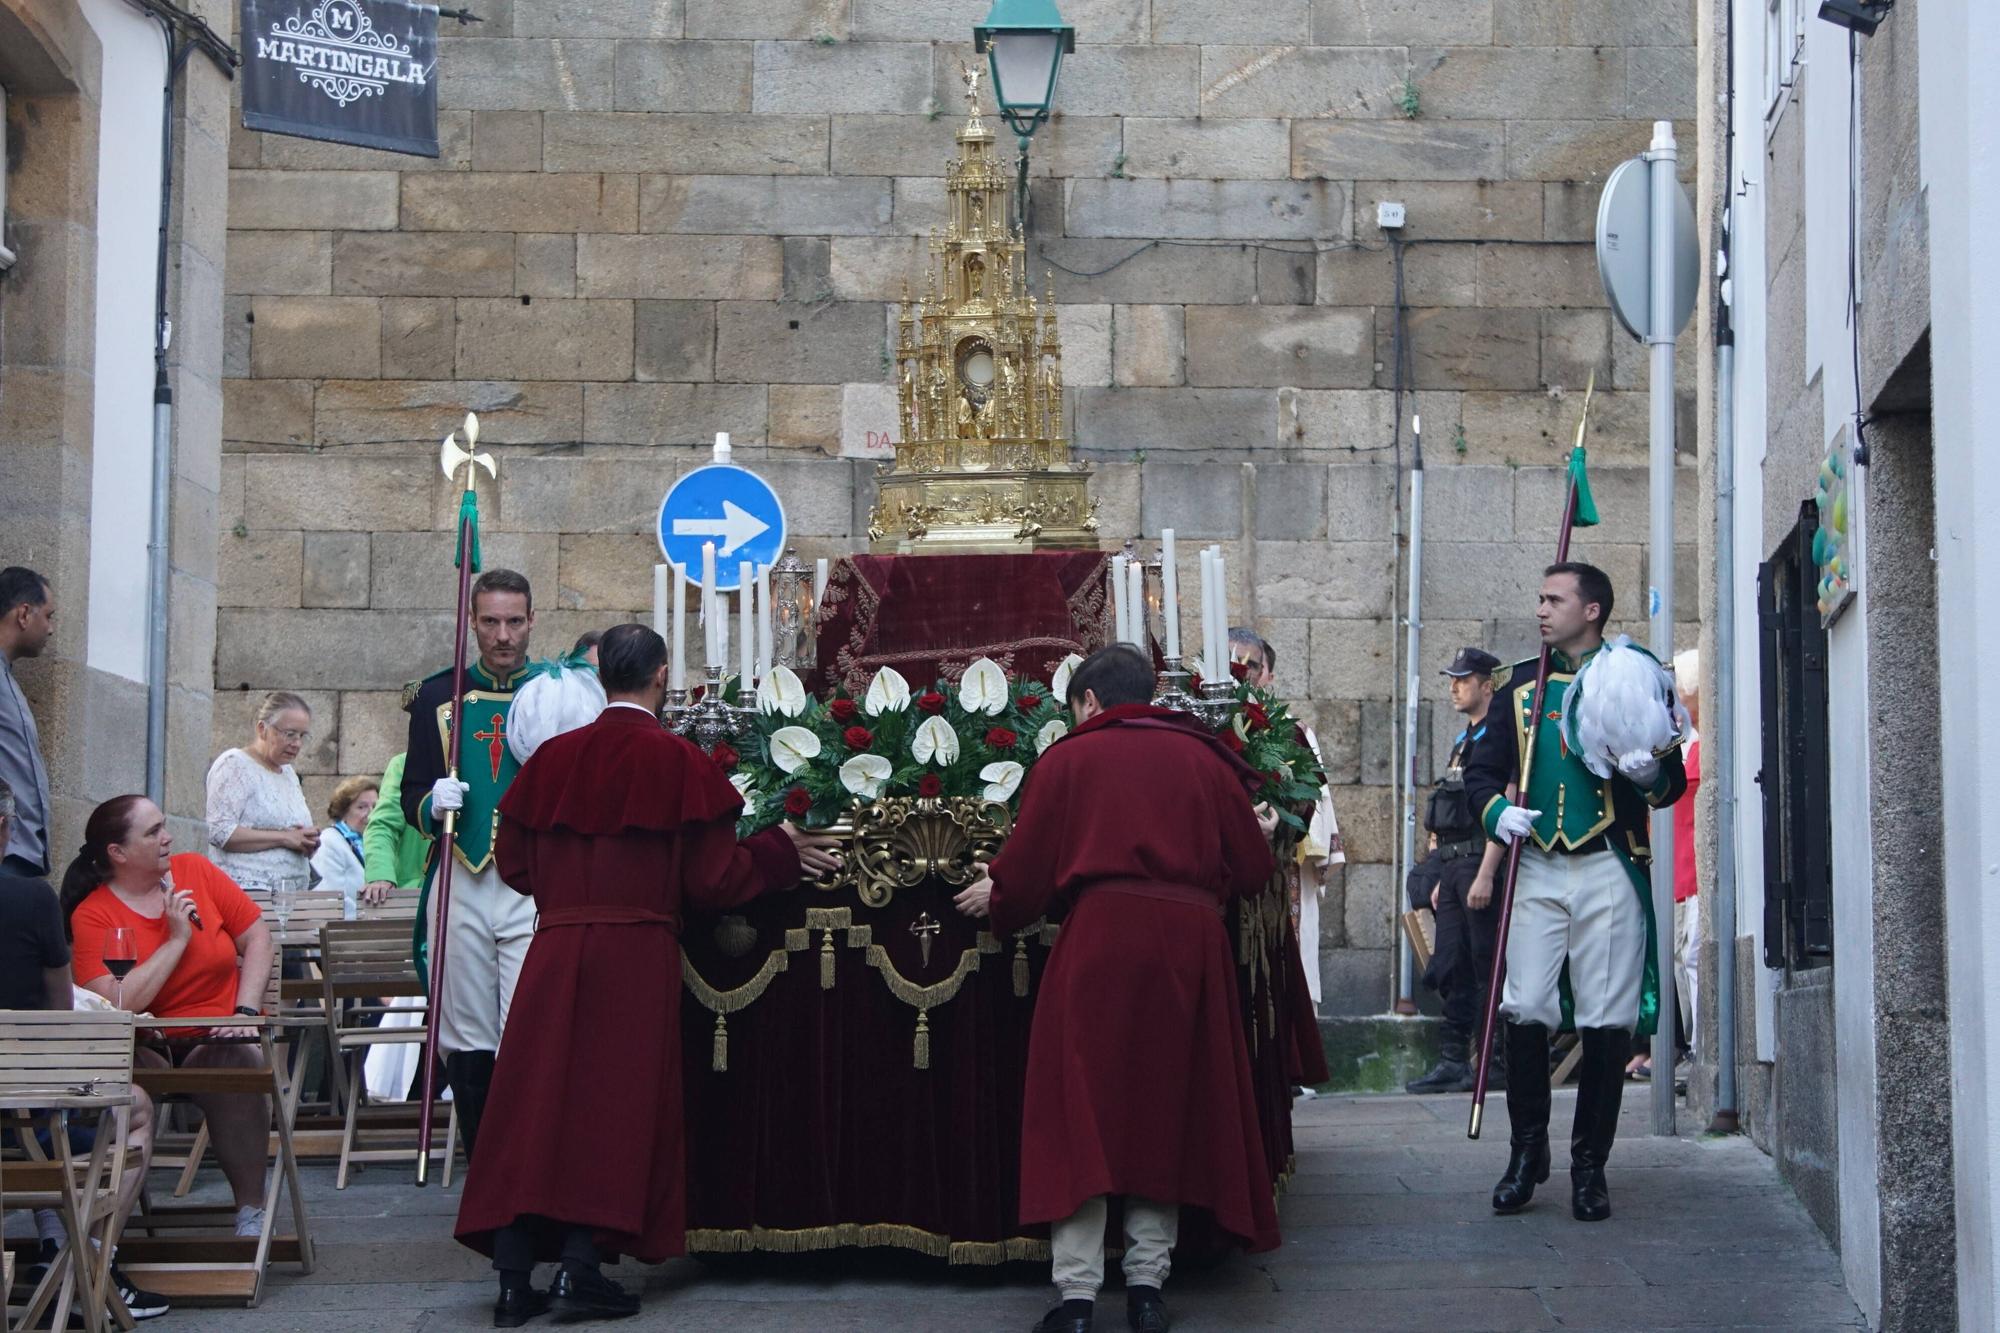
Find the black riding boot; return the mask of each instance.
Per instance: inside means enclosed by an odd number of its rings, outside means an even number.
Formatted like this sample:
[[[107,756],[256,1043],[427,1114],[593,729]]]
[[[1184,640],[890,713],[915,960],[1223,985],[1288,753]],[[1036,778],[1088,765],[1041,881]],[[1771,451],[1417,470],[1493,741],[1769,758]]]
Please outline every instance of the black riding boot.
[[[1511,1129],[1511,1151],[1507,1170],[1492,1192],[1492,1206],[1497,1213],[1517,1213],[1531,1201],[1536,1186],[1549,1178],[1550,1162],[1548,1127],[1551,1102],[1548,1029],[1541,1024],[1517,1024],[1510,1021],[1503,1025],[1508,1073],[1506,1097]]]
[[[496,1052],[488,1051],[464,1051],[445,1055],[445,1070],[457,1111],[460,1131],[469,1166],[497,1058]]]
[[[1578,1031],[1583,1052],[1578,1071],[1578,1099],[1572,1139],[1573,1216],[1582,1222],[1607,1219],[1611,1214],[1605,1168],[1616,1134],[1625,1079],[1625,1066],[1630,1054],[1631,1034],[1622,1028],[1589,1028]]]
[[[1447,1028],[1442,1031],[1439,1057],[1434,1067],[1425,1075],[1405,1084],[1406,1092],[1414,1094],[1445,1093],[1470,1090],[1472,1083],[1469,1037],[1463,1032]]]

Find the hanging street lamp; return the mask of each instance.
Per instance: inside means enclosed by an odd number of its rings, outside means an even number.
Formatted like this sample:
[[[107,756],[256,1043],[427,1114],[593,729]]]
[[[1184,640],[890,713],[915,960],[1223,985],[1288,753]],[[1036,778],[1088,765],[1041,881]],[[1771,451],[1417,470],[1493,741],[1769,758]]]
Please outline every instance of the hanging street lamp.
[[[1031,136],[1050,116],[1062,57],[1075,49],[1075,29],[1063,19],[1054,0],[995,0],[985,20],[974,28],[975,51],[989,54],[995,98],[1003,118],[1018,137],[1019,173],[1017,188],[1017,215],[1022,231],[1026,232],[1028,156]]]

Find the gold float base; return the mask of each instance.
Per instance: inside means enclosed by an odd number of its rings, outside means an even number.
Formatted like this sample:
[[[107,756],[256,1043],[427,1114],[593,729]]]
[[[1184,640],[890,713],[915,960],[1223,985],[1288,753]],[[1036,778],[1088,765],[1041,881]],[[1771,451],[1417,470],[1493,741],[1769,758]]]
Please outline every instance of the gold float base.
[[[890,475],[880,478],[878,499],[869,531],[871,551],[878,554],[971,553],[1017,553],[1022,551],[1097,549],[1098,543],[1096,504],[1089,496],[1089,470],[1080,466],[1072,470]]]

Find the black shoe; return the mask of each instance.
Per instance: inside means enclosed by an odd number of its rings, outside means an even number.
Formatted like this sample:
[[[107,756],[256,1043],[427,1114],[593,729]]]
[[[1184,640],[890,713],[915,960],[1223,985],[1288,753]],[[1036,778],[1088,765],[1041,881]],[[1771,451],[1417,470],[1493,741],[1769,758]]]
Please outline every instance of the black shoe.
[[[1462,1061],[1440,1059],[1430,1072],[1405,1084],[1406,1093],[1418,1095],[1470,1091],[1474,1084],[1474,1074],[1470,1065]]]
[[[1077,1301],[1064,1303],[1048,1311],[1033,1329],[1032,1333],[1093,1333],[1094,1303]],[[1081,1313],[1076,1312],[1077,1307],[1081,1307]]]
[[[1128,1324],[1133,1333],[1166,1333],[1170,1326],[1161,1292],[1158,1288],[1140,1285],[1127,1287],[1128,1308],[1127,1312]]]
[[[494,1308],[493,1324],[494,1328],[518,1328],[550,1309],[550,1293],[534,1289],[529,1275],[503,1274],[500,1281],[500,1295]]]
[[[550,1292],[552,1303],[567,1314],[609,1319],[628,1317],[639,1313],[640,1299],[594,1268],[575,1267],[565,1264],[554,1280]]]
[[[1549,1076],[1547,1027],[1537,1024],[1519,1024],[1505,1023],[1506,1060],[1511,1076],[1505,1094],[1511,1124],[1510,1155],[1507,1170],[1492,1192],[1492,1207],[1497,1213],[1512,1214],[1523,1210],[1533,1198],[1535,1187],[1548,1179],[1550,1168],[1548,1125],[1551,1096]]]
[[[168,1313],[171,1307],[166,1297],[139,1289],[114,1263],[109,1270],[111,1283],[133,1319],[141,1321],[156,1318]]]
[[[1609,1218],[1611,1212],[1605,1168],[1615,1138],[1625,1080],[1624,1067],[1630,1052],[1631,1034],[1622,1028],[1588,1028],[1578,1031],[1583,1054],[1578,1066],[1578,1098],[1572,1138],[1572,1212],[1578,1221],[1600,1221]]]

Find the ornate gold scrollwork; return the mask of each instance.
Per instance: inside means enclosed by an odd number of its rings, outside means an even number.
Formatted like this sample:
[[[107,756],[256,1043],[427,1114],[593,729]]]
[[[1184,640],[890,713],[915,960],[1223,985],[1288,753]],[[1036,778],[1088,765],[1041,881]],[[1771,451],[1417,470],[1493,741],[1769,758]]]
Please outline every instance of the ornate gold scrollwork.
[[[933,876],[957,887],[972,883],[974,863],[996,856],[1011,829],[1011,813],[1005,804],[964,798],[936,799],[898,797],[857,806],[848,820],[827,830],[847,839],[842,872],[816,883],[825,890],[852,886],[864,906],[886,907],[898,889],[914,888]]]

